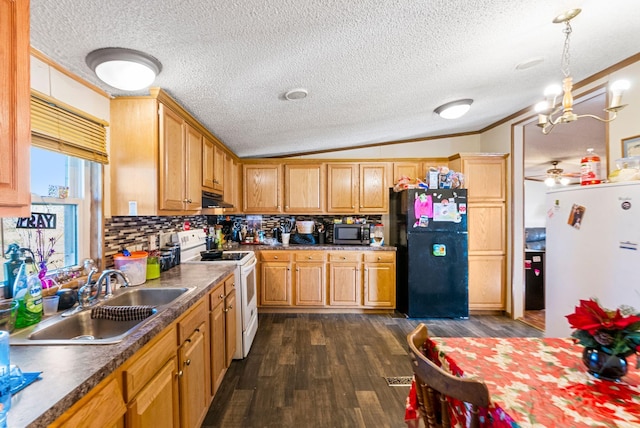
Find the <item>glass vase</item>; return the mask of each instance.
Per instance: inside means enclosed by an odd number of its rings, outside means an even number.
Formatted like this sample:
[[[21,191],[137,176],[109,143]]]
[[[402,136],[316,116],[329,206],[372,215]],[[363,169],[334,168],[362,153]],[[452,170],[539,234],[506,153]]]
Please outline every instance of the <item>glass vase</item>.
[[[613,381],[619,381],[627,372],[628,368],[625,356],[613,355],[605,352],[599,348],[586,347],[583,352],[583,361],[587,368],[588,372],[598,379]]]

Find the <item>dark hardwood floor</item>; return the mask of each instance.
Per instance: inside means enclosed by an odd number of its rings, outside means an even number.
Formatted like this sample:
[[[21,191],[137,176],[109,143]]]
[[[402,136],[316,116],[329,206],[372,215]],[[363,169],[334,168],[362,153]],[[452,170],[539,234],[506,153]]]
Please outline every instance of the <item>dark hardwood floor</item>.
[[[408,386],[388,386],[385,377],[411,376],[412,372],[407,352],[406,335],[420,322],[426,322],[431,336],[506,337],[542,337],[542,332],[523,323],[499,316],[473,316],[469,320],[417,319],[409,320],[400,315],[320,314],[260,314],[258,332],[248,358],[232,363],[203,423],[202,427],[391,427],[406,428],[403,419]]]

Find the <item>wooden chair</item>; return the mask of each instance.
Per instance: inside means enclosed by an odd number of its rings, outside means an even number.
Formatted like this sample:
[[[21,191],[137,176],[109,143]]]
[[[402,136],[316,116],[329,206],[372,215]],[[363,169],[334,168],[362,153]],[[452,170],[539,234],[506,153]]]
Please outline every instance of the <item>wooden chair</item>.
[[[448,397],[470,404],[470,413],[471,427],[479,427],[479,421],[478,409],[490,405],[490,399],[488,389],[485,383],[481,381],[457,377],[445,371],[425,356],[422,350],[428,335],[427,327],[422,323],[407,336],[415,379],[419,407],[418,411],[427,428],[449,428],[451,424],[449,416],[449,405],[447,401]]]

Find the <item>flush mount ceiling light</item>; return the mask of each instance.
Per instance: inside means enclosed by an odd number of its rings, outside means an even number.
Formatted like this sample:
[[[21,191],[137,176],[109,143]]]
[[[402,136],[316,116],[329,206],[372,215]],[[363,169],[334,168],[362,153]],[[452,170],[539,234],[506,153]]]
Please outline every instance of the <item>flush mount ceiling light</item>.
[[[576,17],[581,11],[581,9],[571,9],[557,16],[553,21],[555,23],[564,23],[565,27],[563,31],[565,35],[564,45],[561,63],[561,70],[564,76],[562,89],[563,93],[562,102],[558,103],[558,98],[561,93],[560,86],[554,85],[547,88],[544,93],[546,100],[539,103],[534,107],[538,115],[538,126],[542,128],[543,135],[550,133],[554,126],[560,123],[567,123],[575,121],[579,118],[584,117],[589,117],[604,122],[611,122],[616,118],[617,112],[625,107],[621,102],[623,91],[629,88],[629,83],[623,80],[614,82],[611,87],[612,94],[610,106],[605,109],[609,117],[605,119],[591,114],[578,115],[573,112],[572,78],[570,75],[570,36],[572,31],[570,20]],[[555,118],[553,116],[561,112],[563,113]]]
[[[128,91],[133,91],[143,89],[150,86],[153,82],[155,78],[162,70],[162,65],[157,59],[145,53],[135,50],[123,48],[102,48],[91,52],[87,55],[86,60],[87,65],[95,72],[98,78],[107,84],[117,89]]]
[[[436,108],[434,111],[436,113],[441,117],[445,119],[456,119],[464,115],[469,110],[471,105],[474,101],[471,99],[460,99],[462,100],[453,101],[442,105]]]
[[[307,90],[303,88],[296,88],[286,92],[284,96],[286,100],[297,100],[306,98],[308,94]]]

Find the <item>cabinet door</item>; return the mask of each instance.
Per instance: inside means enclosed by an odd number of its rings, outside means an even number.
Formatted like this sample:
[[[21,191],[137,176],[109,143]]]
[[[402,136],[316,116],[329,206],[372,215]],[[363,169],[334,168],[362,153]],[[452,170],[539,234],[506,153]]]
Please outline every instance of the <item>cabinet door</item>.
[[[160,188],[159,209],[164,210],[184,210],[185,192],[185,184],[184,180],[186,175],[185,142],[183,120],[180,116],[164,106],[160,103]]]
[[[242,184],[241,169],[230,154],[225,154],[224,179],[224,200],[229,203],[233,204],[233,208],[225,208],[225,213],[238,213],[242,212]]]
[[[364,306],[375,307],[395,308],[395,264],[391,263],[364,263]]]
[[[289,262],[261,262],[261,274],[260,278],[261,288],[261,305],[266,306],[290,306],[292,302],[291,299],[291,275]]]
[[[326,298],[326,264],[323,262],[295,262],[295,289],[296,291],[295,304],[299,306],[324,306]]]
[[[243,167],[244,174],[243,185],[243,205],[245,213],[278,213],[282,212],[282,206],[280,200],[280,190],[281,166],[276,164],[270,165],[250,165],[245,164]]]
[[[185,183],[186,187],[185,194],[186,198],[184,209],[189,210],[198,210],[202,208],[202,191],[201,187],[202,179],[202,136],[197,130],[186,124],[186,151]]]
[[[214,190],[218,193],[224,193],[224,181],[225,155],[224,151],[217,146],[214,147],[213,176],[213,186]]]
[[[161,368],[153,379],[137,394],[136,398],[129,403],[126,417],[127,427],[136,428],[175,426],[179,426],[178,388],[177,377],[177,358],[173,357]]]
[[[124,418],[127,410],[124,402],[119,384],[116,379],[112,379],[105,382],[92,390],[70,409],[57,420],[49,426],[56,427],[73,428],[81,426],[89,428],[120,427],[124,427]]]
[[[409,177],[413,182],[417,177],[424,181],[425,177],[425,173],[422,162],[394,162],[393,167],[393,184],[396,185],[400,177]]]
[[[0,49],[2,60],[0,64],[0,122],[0,199],[0,217],[29,216],[31,199],[30,190],[30,175],[29,154],[31,138],[30,121],[30,55],[29,22],[29,1],[0,0],[0,14],[2,21],[0,28]]]
[[[195,427],[199,427],[203,420],[208,409],[209,393],[209,383],[206,381],[208,373],[206,368],[208,356],[205,337],[206,329],[206,323],[202,323],[185,342],[180,349],[180,359],[179,363],[181,372],[180,379],[180,418],[181,422],[180,426],[188,428]]]
[[[461,170],[464,174],[465,186],[468,190],[468,194],[469,202],[484,201],[482,202],[495,201],[505,201],[506,197],[506,159],[501,155],[497,156],[461,156]]]
[[[386,182],[387,169],[385,164],[375,163],[373,164],[360,164],[360,177],[359,212],[364,213],[383,213],[388,211],[389,189]]]
[[[236,291],[234,288],[227,295],[225,299],[225,350],[226,356],[225,363],[225,367],[228,368],[232,362],[236,349],[237,318]]]
[[[324,209],[324,198],[326,183],[324,169],[323,165],[294,165],[284,165],[284,211],[292,213],[322,213]]]
[[[203,138],[202,155],[202,187],[210,191],[214,191],[214,152],[215,148],[214,143],[207,139],[208,138]]]
[[[505,282],[506,260],[506,256],[501,255],[493,256],[477,256],[469,255],[469,308],[472,310],[506,310],[506,304],[505,299],[506,291]]]
[[[338,306],[357,307],[361,305],[361,295],[360,291],[362,282],[359,262],[348,262],[344,263],[329,263],[329,278],[330,300],[329,304],[332,306]]]
[[[212,299],[217,301],[210,314],[210,341],[211,363],[211,371],[212,387],[211,392],[213,396],[222,382],[226,369],[226,361],[225,342],[226,340],[225,325],[224,299],[223,288],[220,288],[218,292],[212,294]]]
[[[358,168],[357,164],[343,163],[337,163],[335,164],[327,164],[327,212],[332,213],[356,213],[358,205],[357,201],[358,195]]]

